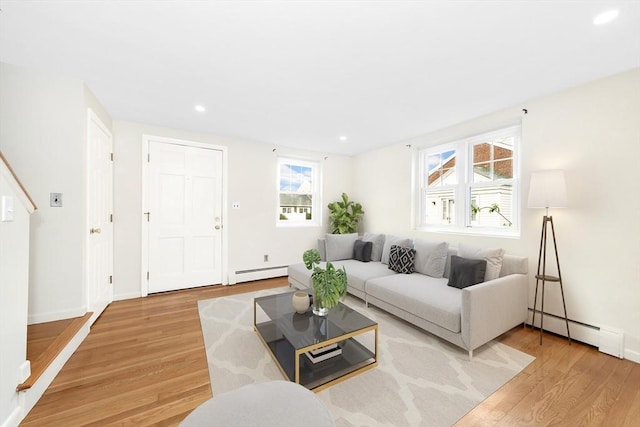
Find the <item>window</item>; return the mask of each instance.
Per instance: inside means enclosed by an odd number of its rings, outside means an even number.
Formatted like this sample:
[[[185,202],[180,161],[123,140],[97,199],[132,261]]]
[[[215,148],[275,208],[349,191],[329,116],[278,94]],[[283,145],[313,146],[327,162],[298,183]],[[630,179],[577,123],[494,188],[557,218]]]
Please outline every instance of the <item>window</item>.
[[[320,217],[320,168],[319,163],[286,158],[278,158],[278,215],[277,224],[285,226],[297,226],[304,225],[317,226],[321,224]]]
[[[520,136],[520,125],[507,128],[475,136],[443,145],[417,150],[416,203],[416,227],[424,229],[438,229],[445,231],[491,233],[515,235],[519,229],[517,202],[518,196],[517,154]]]

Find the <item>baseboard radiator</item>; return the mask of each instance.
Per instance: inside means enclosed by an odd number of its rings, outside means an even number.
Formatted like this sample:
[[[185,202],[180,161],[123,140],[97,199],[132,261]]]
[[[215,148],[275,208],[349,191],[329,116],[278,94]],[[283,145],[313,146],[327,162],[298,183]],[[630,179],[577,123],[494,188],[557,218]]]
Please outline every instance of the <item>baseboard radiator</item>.
[[[618,329],[602,326],[596,326],[570,319],[568,319],[570,333],[572,340],[576,340],[598,348],[602,352],[620,358],[625,358],[624,339],[624,332]],[[566,325],[564,317],[544,312],[544,330],[562,336],[566,336]],[[527,323],[530,326],[532,322],[533,309],[529,308]],[[536,318],[535,327],[540,328],[540,313],[536,312]],[[634,355],[628,354],[626,358],[633,360],[635,359]]]
[[[229,280],[229,285],[240,283],[271,278],[287,276],[288,272],[287,270],[288,266],[271,266],[273,267],[268,267],[235,271],[233,275],[230,275]]]

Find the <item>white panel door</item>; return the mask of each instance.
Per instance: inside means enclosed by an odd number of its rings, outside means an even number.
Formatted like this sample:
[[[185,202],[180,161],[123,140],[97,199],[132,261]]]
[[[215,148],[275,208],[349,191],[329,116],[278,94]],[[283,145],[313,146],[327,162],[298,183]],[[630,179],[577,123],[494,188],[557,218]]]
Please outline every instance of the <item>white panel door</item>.
[[[222,252],[221,248],[222,234],[222,152],[218,150],[154,141],[149,141],[149,269],[148,292],[153,293],[222,283]]]
[[[113,201],[112,136],[97,116],[90,109],[89,113],[87,159],[87,217],[88,233],[86,261],[87,265],[87,311],[93,312],[92,320],[96,319],[113,299],[113,287],[112,283],[113,267],[113,234],[112,211]]]

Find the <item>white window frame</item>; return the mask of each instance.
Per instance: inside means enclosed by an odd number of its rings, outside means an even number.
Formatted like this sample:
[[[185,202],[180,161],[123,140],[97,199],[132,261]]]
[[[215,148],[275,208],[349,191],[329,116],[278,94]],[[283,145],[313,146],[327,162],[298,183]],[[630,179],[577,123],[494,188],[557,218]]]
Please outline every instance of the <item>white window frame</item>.
[[[282,156],[277,158],[276,187],[276,227],[320,227],[322,224],[321,211],[322,202],[321,198],[322,194],[321,188],[322,176],[321,162],[317,161]],[[280,189],[281,176],[280,172],[282,164],[288,164],[298,166],[311,168],[312,172],[312,186],[311,193],[312,197],[311,220],[298,221],[280,220],[280,214],[284,212],[280,205],[280,196],[282,193]],[[287,210],[288,213],[293,212],[293,209],[289,208]]]
[[[433,232],[488,235],[503,237],[520,237],[520,164],[519,160],[521,133],[521,124],[516,124],[495,130],[490,131],[431,147],[418,147],[414,152],[414,226],[416,230]],[[512,189],[512,225],[508,227],[497,227],[481,226],[472,224],[471,205],[471,193],[473,188],[479,188],[488,184],[473,182],[473,148],[477,143],[498,138],[506,136],[514,136],[513,155],[513,178],[492,181],[491,185],[498,183],[510,184]],[[446,152],[452,150],[456,150],[456,185],[437,189],[453,189],[455,201],[455,221],[450,224],[427,224],[426,212],[427,194],[435,188],[427,189],[424,178],[428,169],[427,160],[430,155]]]

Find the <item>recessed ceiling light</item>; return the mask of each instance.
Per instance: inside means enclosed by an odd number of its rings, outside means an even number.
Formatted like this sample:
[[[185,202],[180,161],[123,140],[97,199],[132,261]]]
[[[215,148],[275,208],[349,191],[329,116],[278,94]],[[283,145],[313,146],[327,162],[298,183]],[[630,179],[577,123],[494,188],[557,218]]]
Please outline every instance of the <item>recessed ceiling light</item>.
[[[206,111],[206,108],[202,105],[197,105],[194,107],[195,111],[196,111],[201,113]]]
[[[345,136],[340,136],[339,139],[341,141],[346,141],[347,139],[347,137]]]
[[[600,14],[594,18],[593,23],[596,25],[601,25],[609,22],[613,20],[619,15],[619,11],[617,10],[610,10]]]

